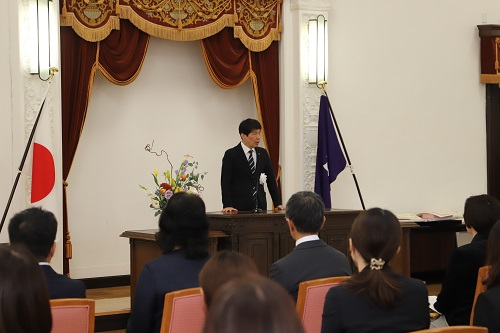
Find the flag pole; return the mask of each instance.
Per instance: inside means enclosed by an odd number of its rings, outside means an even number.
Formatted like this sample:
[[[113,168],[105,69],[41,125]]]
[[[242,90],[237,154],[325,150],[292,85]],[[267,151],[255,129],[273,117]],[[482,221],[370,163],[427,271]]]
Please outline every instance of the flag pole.
[[[348,165],[351,171],[352,176],[354,181],[363,210],[366,210],[362,195],[360,189],[358,182],[351,163],[350,158],[342,137],[340,130],[333,112],[332,106],[331,106],[328,95],[326,91],[325,86],[327,82],[323,81],[317,84],[319,88],[320,86],[324,93],[327,98],[327,100],[330,112],[331,115],[334,123],[335,128],[338,134],[339,139],[346,157]]]
[[[47,91],[40,107],[37,117],[35,121],[32,129],[22,157],[12,189],[6,206],[0,223],[0,234],[2,230],[6,219],[6,217],[8,212],[14,196],[24,165],[36,130],[40,117],[42,113],[43,107],[47,97],[49,89]],[[51,79],[58,70],[54,68],[50,68],[49,87],[50,88]]]

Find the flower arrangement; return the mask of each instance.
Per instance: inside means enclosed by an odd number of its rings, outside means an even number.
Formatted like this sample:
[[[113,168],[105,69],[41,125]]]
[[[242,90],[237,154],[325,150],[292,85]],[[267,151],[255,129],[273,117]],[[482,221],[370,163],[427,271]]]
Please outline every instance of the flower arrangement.
[[[155,211],[155,216],[158,216],[166,205],[174,193],[181,192],[195,193],[199,195],[204,190],[203,186],[198,181],[203,180],[207,172],[196,172],[199,163],[191,160],[192,156],[185,154],[179,168],[174,171],[172,164],[169,159],[167,153],[166,155],[171,168],[163,173],[164,181],[160,183],[158,169],[155,169],[152,174],[155,185],[154,193],[145,186],[139,185],[151,199],[150,207]],[[148,148],[149,144],[145,149],[151,152]]]

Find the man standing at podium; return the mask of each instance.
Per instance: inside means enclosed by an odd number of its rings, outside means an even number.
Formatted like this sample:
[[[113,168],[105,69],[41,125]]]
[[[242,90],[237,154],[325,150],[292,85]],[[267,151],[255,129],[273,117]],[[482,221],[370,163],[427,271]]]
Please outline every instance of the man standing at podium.
[[[252,211],[267,210],[266,194],[264,190],[264,184],[266,183],[276,210],[283,210],[275,176],[271,161],[266,149],[258,147],[261,135],[261,125],[256,119],[246,119],[240,123],[239,130],[241,142],[234,147],[227,150],[224,155],[222,163],[221,178],[221,184],[223,208],[222,212]]]

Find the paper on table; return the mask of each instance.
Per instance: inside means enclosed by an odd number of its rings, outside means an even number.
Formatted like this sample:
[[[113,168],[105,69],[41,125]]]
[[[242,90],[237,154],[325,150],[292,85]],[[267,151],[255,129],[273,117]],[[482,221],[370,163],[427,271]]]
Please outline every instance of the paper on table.
[[[437,313],[441,313],[435,309],[434,306],[434,305],[437,300],[437,296],[428,296],[429,306],[429,308],[433,311]]]

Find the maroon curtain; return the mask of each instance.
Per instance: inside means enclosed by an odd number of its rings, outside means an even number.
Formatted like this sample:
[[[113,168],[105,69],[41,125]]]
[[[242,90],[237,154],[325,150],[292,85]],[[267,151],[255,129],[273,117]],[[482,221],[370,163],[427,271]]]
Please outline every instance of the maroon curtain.
[[[148,46],[149,36],[130,24],[122,22],[121,29],[113,31],[104,41],[95,43],[85,41],[73,32],[72,27],[61,27],[61,70],[62,92],[62,138],[63,160],[63,233],[64,237],[63,260],[63,270],[65,274],[69,274],[69,260],[72,255],[68,223],[67,192],[66,194],[67,181],[85,121],[89,100],[96,68],[102,69],[105,76],[113,82],[119,84],[126,84],[132,82],[140,71]],[[99,51],[99,63],[95,60]]]
[[[67,180],[72,163],[83,127],[88,104],[88,99],[90,92],[90,83],[93,79],[94,73],[94,66],[96,58],[97,43],[88,42],[78,37],[71,27],[61,27],[61,67],[62,103],[62,135],[63,167],[63,233],[64,240],[63,255],[63,270],[65,274],[69,274],[69,263],[68,259],[72,257],[68,226],[67,203],[67,194],[66,192]]]
[[[99,69],[104,76],[110,81],[116,84],[125,85],[133,81],[138,76],[144,60],[149,42],[149,35],[138,29],[127,20],[120,20],[120,31],[114,31],[104,40],[100,42],[99,61]]]
[[[218,85],[225,88],[233,88],[243,83],[252,71],[255,76],[254,91],[259,103],[258,107],[265,135],[265,141],[277,178],[280,172],[279,165],[279,63],[278,42],[273,42],[270,47],[261,52],[251,52],[243,45],[239,39],[235,39],[230,28],[225,28],[220,32],[201,41],[205,59],[209,73]]]
[[[279,160],[279,141],[280,135],[279,118],[279,51],[278,42],[275,41],[265,50],[261,52],[251,52],[251,67],[256,76],[262,120],[266,138],[267,149],[271,158],[277,178],[279,178],[280,173]]]

